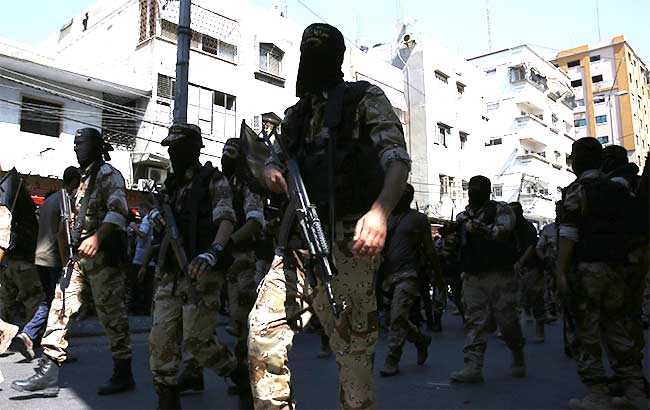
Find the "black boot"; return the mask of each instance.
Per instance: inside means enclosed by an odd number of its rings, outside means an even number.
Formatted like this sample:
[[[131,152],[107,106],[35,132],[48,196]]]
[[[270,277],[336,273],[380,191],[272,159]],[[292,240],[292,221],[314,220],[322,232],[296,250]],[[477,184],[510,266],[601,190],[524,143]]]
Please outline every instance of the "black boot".
[[[158,405],[157,409],[162,410],[180,410],[181,408],[180,396],[178,386],[169,386],[160,384],[156,384],[155,387],[158,397]]]
[[[247,365],[246,363],[240,362],[237,366],[228,376],[236,385],[239,396],[239,408],[243,410],[246,409],[253,409],[253,399],[249,374]]]
[[[131,359],[115,359],[114,357],[113,362],[114,362],[113,373],[110,379],[103,385],[98,388],[97,393],[99,395],[108,395],[135,390],[135,384],[132,373],[131,366]]]
[[[25,380],[20,380],[14,381],[10,386],[15,390],[23,392],[37,392],[46,397],[57,397],[59,390],[58,378],[59,376],[59,364],[48,356],[44,355],[43,356],[40,361],[39,367],[35,369],[36,374]]]
[[[178,378],[178,390],[180,394],[194,394],[203,392],[204,390],[203,368],[193,361],[187,361],[183,370]]]

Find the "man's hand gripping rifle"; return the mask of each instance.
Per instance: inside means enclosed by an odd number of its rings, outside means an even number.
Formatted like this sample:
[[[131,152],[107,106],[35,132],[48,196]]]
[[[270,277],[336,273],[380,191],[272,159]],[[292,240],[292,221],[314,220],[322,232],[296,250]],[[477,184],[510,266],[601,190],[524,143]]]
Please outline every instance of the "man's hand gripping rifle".
[[[166,250],[167,246],[171,246],[174,257],[183,274],[189,279],[190,277],[188,271],[189,261],[184,246],[183,241],[178,228],[170,205],[164,198],[162,193],[154,193],[152,188],[149,192],[149,198],[153,206],[154,210],[150,216],[154,223],[163,228],[164,234],[160,248],[161,254],[159,260],[164,260]],[[196,291],[190,279],[190,286],[188,290],[190,299],[194,303],[198,301]],[[174,295],[175,293],[179,277],[175,277],[172,292]]]
[[[319,270],[328,301],[335,317],[339,318],[341,313],[346,307],[344,301],[340,306],[337,302],[332,289],[332,279],[337,273],[330,248],[327,242],[322,225],[316,210],[316,206],[310,202],[299,168],[297,161],[289,156],[289,152],[284,146],[280,138],[276,135],[276,141],[282,153],[286,157],[286,161],[282,161],[279,154],[269,138],[277,132],[275,126],[269,135],[264,131],[261,131],[265,141],[270,148],[271,154],[276,162],[286,164],[288,176],[288,188],[289,205],[283,216],[279,234],[279,244],[285,256],[291,230],[297,218],[302,238],[307,245],[310,256],[311,262],[306,271],[310,285],[316,286],[315,270]]]

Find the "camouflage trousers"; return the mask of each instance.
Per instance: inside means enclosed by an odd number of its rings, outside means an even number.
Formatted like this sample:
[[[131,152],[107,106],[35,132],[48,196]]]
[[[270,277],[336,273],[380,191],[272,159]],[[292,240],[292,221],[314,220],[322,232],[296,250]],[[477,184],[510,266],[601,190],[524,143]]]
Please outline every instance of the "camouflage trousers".
[[[234,261],[227,271],[226,276],[228,287],[228,294],[230,310],[230,319],[236,338],[235,353],[238,359],[245,361],[247,356],[248,316],[255,302],[257,285],[255,280],[256,272],[255,257],[254,252],[233,252]]]
[[[446,308],[448,300],[448,288],[440,289],[436,287],[433,287],[433,311],[434,315],[441,316],[444,312]]]
[[[286,273],[283,257],[276,256],[271,268],[260,285],[256,302],[249,316],[249,338],[248,343],[252,388],[256,409],[288,409],[293,405],[288,354],[292,347],[293,335],[311,320],[312,310],[319,319],[334,351],[340,372],[339,377],[340,407],[347,409],[367,409],[375,407],[374,356],[378,333],[378,320],[373,276],[377,266],[376,259],[355,259],[350,251],[353,241],[336,241],[333,248],[338,273],[332,284],[334,294],[340,306],[344,300],[347,307],[338,320],[334,316],[320,280],[314,288],[305,279],[305,273],[297,253],[291,254],[287,259]]]
[[[540,269],[533,267],[526,267],[522,269],[522,275],[520,280],[521,288],[521,306],[527,311],[532,311],[533,316],[537,321],[544,320],[546,311],[544,298],[545,288],[545,279],[543,273]]]
[[[60,363],[66,360],[67,339],[71,318],[77,314],[82,304],[82,292],[85,287],[90,286],[98,317],[109,339],[111,352],[115,359],[130,359],[132,355],[126,306],[125,277],[124,273],[116,267],[106,266],[104,262],[104,252],[98,252],[94,258],[81,258],[72,271],[69,285],[65,291],[65,312],[63,312],[63,294],[60,281],[56,286],[55,293],[49,312],[46,329],[41,344],[46,355]]]
[[[576,339],[579,344],[577,362],[579,375],[585,385],[603,385],[608,381],[603,364],[601,342],[606,347],[610,364],[616,375],[624,384],[640,384],[642,373],[637,346],[625,323],[625,304],[629,303],[625,299],[625,277],[622,266],[614,266],[599,262],[584,262],[578,264],[577,269],[568,277],[572,291],[573,302],[571,308],[576,324]]]
[[[402,354],[403,347],[406,341],[414,343],[418,342],[423,339],[423,335],[418,328],[409,319],[410,312],[419,295],[419,285],[417,279],[409,278],[397,282],[394,287],[392,300],[390,308],[390,315],[391,319],[388,337],[388,358],[398,362]]]
[[[227,346],[220,342],[215,333],[220,302],[220,291],[223,285],[224,277],[223,272],[211,272],[192,282],[185,276],[179,276],[174,293],[174,281],[175,273],[166,272],[158,275],[158,286],[154,296],[153,321],[149,338],[150,352],[150,368],[152,372],[154,384],[172,386],[177,385],[177,375],[182,357],[181,346],[203,367],[211,369],[221,377],[229,373],[236,367],[236,359]]]
[[[20,321],[13,312],[12,307],[17,303],[21,303],[24,307],[25,318],[28,320],[32,318],[43,298],[43,291],[38,272],[34,264],[20,259],[15,259],[6,257],[7,265],[0,273],[0,318],[14,322]]]
[[[649,273],[649,249],[647,243],[632,249],[624,266],[625,280],[625,287],[624,302],[625,310],[625,325],[629,334],[635,342],[636,350],[638,354],[638,360],[642,362],[643,358],[645,345],[643,325],[643,305],[644,293],[647,292],[647,284]]]
[[[492,331],[490,324],[493,317],[501,332],[505,342],[510,349],[514,351],[522,349],[525,343],[517,312],[517,279],[511,270],[496,272],[487,272],[467,274],[463,275],[462,299],[465,315],[465,327],[466,337],[464,349],[464,363],[482,370],[488,337],[488,332]]]

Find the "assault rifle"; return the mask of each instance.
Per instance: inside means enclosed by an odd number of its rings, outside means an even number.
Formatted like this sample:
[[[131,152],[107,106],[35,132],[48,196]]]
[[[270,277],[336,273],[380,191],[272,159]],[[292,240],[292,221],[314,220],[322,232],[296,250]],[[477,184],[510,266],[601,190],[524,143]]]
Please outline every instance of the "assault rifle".
[[[178,228],[170,205],[165,194],[160,193],[154,194],[153,189],[148,192],[151,203],[154,208],[158,209],[162,215],[164,231],[164,236],[160,248],[159,262],[164,260],[167,246],[171,246],[172,251],[177,263],[183,274],[187,276],[190,282],[188,290],[191,303],[195,303],[199,300],[196,291],[188,272],[189,261],[184,246],[183,241]],[[171,294],[175,294],[178,282],[178,276],[175,275]]]
[[[289,201],[288,207],[283,216],[279,236],[279,248],[286,258],[286,255],[290,234],[296,220],[300,229],[301,236],[307,246],[311,260],[310,266],[306,266],[306,272],[310,285],[315,287],[317,283],[315,269],[319,271],[328,301],[335,317],[339,319],[340,313],[346,308],[345,301],[339,307],[332,289],[332,279],[337,273],[330,248],[327,242],[321,222],[317,213],[316,206],[310,202],[296,159],[290,157],[288,152],[281,140],[276,134],[276,126],[269,135],[263,129],[262,134],[266,143],[270,148],[271,154],[275,161],[282,162],[279,155],[270,139],[271,136],[276,135],[276,141],[281,151],[286,156],[286,165],[288,173]],[[332,225],[336,221],[330,221]]]
[[[65,317],[65,293],[70,283],[71,277],[75,266],[79,261],[79,257],[76,249],[78,245],[73,239],[72,234],[72,228],[74,221],[72,216],[71,199],[65,187],[61,189],[62,197],[61,215],[63,224],[64,224],[68,250],[68,259],[64,267],[62,276],[60,282],[60,286],[62,294],[62,310],[61,315]]]

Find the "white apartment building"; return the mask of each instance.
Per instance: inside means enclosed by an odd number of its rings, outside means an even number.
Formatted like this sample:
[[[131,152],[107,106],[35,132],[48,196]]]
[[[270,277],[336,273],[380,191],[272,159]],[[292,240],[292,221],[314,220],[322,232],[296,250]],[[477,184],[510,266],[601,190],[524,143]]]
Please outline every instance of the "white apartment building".
[[[575,100],[569,77],[526,45],[522,45],[469,59],[480,70],[485,88],[485,108],[490,121],[483,148],[474,161],[481,164],[480,171],[492,180],[494,199],[508,202],[517,201],[522,203],[526,217],[541,225],[555,218],[554,202],[561,198],[561,189],[569,184],[574,178],[567,164],[567,157],[571,151],[571,144],[575,140],[573,111]]]
[[[158,143],[165,137],[172,120],[176,62],[176,36],[179,3],[172,1],[140,0],[99,0],[62,26],[59,32],[51,34],[36,52],[28,52],[25,46],[15,45],[8,54],[19,60],[36,61],[42,66],[40,70],[29,70],[0,60],[0,68],[14,68],[11,80],[15,85],[23,73],[34,75],[33,81],[23,86],[39,98],[39,105],[56,104],[64,111],[94,111],[92,125],[102,129],[108,140],[114,145],[113,162],[124,175],[128,186],[134,189],[142,188],[150,179],[161,181],[165,177],[169,163],[165,148]],[[261,8],[244,1],[228,2],[193,0],[191,14],[192,36],[189,73],[188,122],[200,125],[204,139],[202,161],[219,162],[224,141],[238,136],[242,119],[258,132],[262,125],[262,113],[274,113],[282,117],[285,109],[296,102],[295,83],[299,58],[299,46],[303,28],[291,22],[278,11]],[[346,80],[367,80],[382,87],[404,121],[406,108],[400,70],[349,45],[343,68]],[[62,131],[56,141],[66,141],[66,147],[37,154],[51,145],[54,137],[34,131],[27,137],[35,143],[22,147],[25,152],[3,149],[1,158],[21,158],[26,155],[49,156],[57,167],[59,157],[74,162],[71,135],[82,125],[66,120],[72,113],[60,118]],[[42,161],[37,164],[24,164],[27,171],[41,165],[43,175],[59,175],[63,171]],[[4,109],[0,120],[17,129],[18,120],[15,113],[10,120]],[[64,96],[74,93],[77,99],[69,101]],[[61,78],[59,70],[70,74]],[[19,100],[19,96],[9,96],[11,100]]]
[[[437,219],[448,219],[462,211],[467,204],[467,182],[476,171],[475,155],[483,147],[487,118],[483,114],[482,91],[482,77],[477,69],[456,54],[430,38],[410,32],[405,25],[398,37],[398,44],[393,64],[402,69],[408,112],[407,145],[413,161],[410,183],[415,187],[415,201],[420,210]]]

